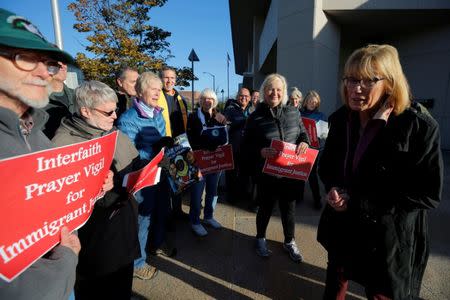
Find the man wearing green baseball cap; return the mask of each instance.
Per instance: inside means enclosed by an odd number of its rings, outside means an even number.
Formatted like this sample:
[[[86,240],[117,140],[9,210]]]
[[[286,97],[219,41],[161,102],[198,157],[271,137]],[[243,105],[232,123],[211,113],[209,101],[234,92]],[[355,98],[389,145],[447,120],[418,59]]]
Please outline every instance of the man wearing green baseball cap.
[[[45,39],[36,27],[27,20],[10,12],[0,8],[0,159],[21,155],[53,147],[41,130],[47,118],[47,114],[40,109],[46,106],[49,100],[49,84],[52,76],[59,72],[60,66],[59,61],[70,63],[74,60],[69,54],[55,47]],[[80,244],[77,236],[68,232],[67,228],[61,228],[61,243],[50,251],[45,257],[38,260],[10,283],[0,279],[0,299],[67,299],[72,291],[75,280],[75,270],[80,249]],[[14,230],[14,228],[9,228],[5,230]]]

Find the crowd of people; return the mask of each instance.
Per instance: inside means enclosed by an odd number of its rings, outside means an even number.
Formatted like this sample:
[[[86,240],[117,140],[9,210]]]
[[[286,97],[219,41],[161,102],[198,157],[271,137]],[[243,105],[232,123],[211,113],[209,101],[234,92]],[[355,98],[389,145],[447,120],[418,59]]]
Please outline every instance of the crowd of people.
[[[322,210],[317,239],[329,253],[324,299],[345,299],[349,279],[364,285],[368,299],[407,299],[418,297],[428,255],[427,211],[439,204],[442,190],[443,168],[438,124],[424,107],[411,101],[410,90],[395,47],[387,45],[371,45],[355,50],[345,63],[341,85],[342,106],[328,118],[320,111],[321,99],[317,91],[311,90],[304,96],[298,87],[289,88],[286,78],[280,74],[267,75],[259,89],[240,88],[235,99],[230,99],[222,113],[217,108],[218,100],[215,91],[207,88],[201,92],[198,106],[189,113],[187,102],[176,90],[176,71],[169,67],[162,68],[158,74],[148,71],[141,73],[127,65],[116,74],[117,91],[97,80],[84,81],[74,91],[65,85],[68,64],[74,64],[74,58],[47,41],[30,22],[0,8],[0,159],[12,157],[98,138],[118,130],[117,144],[112,164],[102,186],[104,196],[96,202],[89,221],[74,234],[62,227],[60,243],[10,283],[0,280],[0,299],[127,299],[131,298],[133,277],[143,280],[152,280],[159,272],[151,263],[151,255],[175,256],[177,252],[168,235],[175,219],[188,221],[195,236],[206,237],[209,229],[218,230],[223,226],[214,218],[221,172],[207,174],[181,194],[172,192],[167,173],[163,169],[160,182],[131,196],[121,184],[125,175],[146,165],[164,147],[173,147],[176,137],[185,133],[193,150],[212,151],[228,143],[232,145],[235,169],[225,171],[226,199],[232,204],[246,200],[256,215],[255,253],[265,259],[271,255],[265,237],[274,206],[278,202],[284,237],[282,247],[295,263],[304,259],[295,240],[296,202],[304,198],[304,181],[262,173],[264,162],[280,154],[270,143],[274,139],[293,144],[297,155],[304,154],[312,146],[301,117],[329,123],[328,138],[321,136],[315,148],[320,151],[308,178],[316,210]],[[189,214],[182,211],[182,198],[189,197]],[[203,220],[201,214],[204,193]]]

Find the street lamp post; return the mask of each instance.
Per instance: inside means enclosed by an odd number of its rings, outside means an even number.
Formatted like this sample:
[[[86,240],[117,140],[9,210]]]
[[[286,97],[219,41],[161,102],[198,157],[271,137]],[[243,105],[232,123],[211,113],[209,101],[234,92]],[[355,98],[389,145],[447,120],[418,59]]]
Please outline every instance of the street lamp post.
[[[209,72],[204,72],[202,73],[207,74],[211,76],[212,76],[213,82],[213,90],[215,93],[215,75]]]
[[[191,112],[195,111],[194,110],[194,82],[195,78],[194,67],[194,62],[198,62],[199,60],[198,56],[197,55],[194,50],[195,49],[192,49],[188,58],[189,61],[191,61],[192,65],[191,69],[192,73],[192,97]]]

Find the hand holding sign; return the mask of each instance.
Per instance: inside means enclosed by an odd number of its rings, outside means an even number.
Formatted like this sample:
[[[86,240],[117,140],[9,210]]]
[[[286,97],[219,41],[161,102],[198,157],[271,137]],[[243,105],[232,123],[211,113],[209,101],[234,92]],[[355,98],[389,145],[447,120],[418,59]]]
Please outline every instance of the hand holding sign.
[[[305,154],[307,150],[309,147],[307,143],[303,142],[302,142],[298,145],[297,145],[295,153],[297,154],[295,155],[298,155]]]
[[[64,226],[61,230],[61,240],[60,245],[63,246],[70,248],[78,257],[78,255],[81,249],[81,245],[77,235],[69,232],[68,228]]]
[[[102,192],[106,192],[105,193],[111,190],[114,186],[113,180],[114,174],[110,169],[109,172],[108,172],[103,185],[102,188]]]

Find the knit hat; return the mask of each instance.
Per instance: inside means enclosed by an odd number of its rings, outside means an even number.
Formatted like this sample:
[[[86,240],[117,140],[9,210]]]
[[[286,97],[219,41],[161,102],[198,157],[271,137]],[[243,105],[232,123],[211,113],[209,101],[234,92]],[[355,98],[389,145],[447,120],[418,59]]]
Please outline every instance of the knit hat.
[[[74,60],[72,56],[66,52],[62,51],[53,44],[47,41],[35,25],[23,17],[18,16],[11,12],[0,8],[0,45],[16,48],[42,51],[50,53],[55,59],[67,63],[74,63]]]

